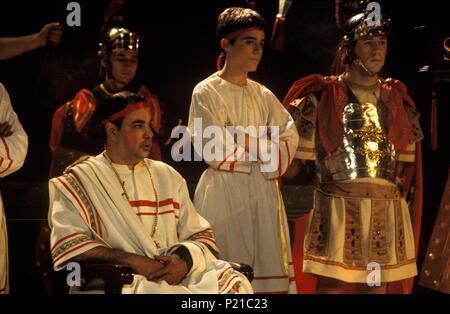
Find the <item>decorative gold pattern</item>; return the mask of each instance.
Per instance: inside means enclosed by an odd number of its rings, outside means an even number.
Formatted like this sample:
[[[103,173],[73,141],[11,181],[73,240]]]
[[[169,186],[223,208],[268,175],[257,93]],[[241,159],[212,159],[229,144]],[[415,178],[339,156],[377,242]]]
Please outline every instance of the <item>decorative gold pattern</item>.
[[[396,232],[396,245],[397,261],[399,262],[403,262],[407,258],[406,254],[405,239],[405,235],[404,224],[400,200],[395,200],[394,203],[395,216]]]
[[[369,262],[376,262],[382,264],[387,263],[390,258],[388,254],[388,250],[386,240],[386,207],[388,204],[388,202],[383,200],[372,200],[372,206],[370,233],[370,237],[369,244],[370,242],[369,258]]]
[[[235,273],[233,268],[231,267],[227,269],[221,274],[218,282],[219,292],[221,292],[228,287],[229,282],[232,277],[237,277],[237,275]]]
[[[420,127],[419,119],[420,115],[419,113],[409,106],[406,106],[405,109],[407,113],[409,122],[411,123],[411,128],[410,133],[411,131],[410,144],[415,143],[423,139],[424,138],[423,133]]]
[[[344,251],[343,262],[348,265],[357,266],[361,266],[366,264],[363,258],[362,252],[361,239],[361,228],[360,205],[360,200],[354,199],[345,199],[345,232]]]
[[[320,190],[324,193],[333,196],[337,197],[352,198],[359,198],[357,199],[366,198],[384,200],[397,200],[401,198],[400,192],[397,186],[392,186],[370,183],[361,182],[355,183],[352,182],[348,183],[332,183],[320,184]]]
[[[307,248],[307,253],[317,256],[326,256],[328,248],[328,239],[330,231],[330,206],[331,198],[323,194],[319,191],[316,191],[315,206],[313,211],[313,215],[309,232],[310,236],[309,244]]]
[[[296,125],[298,131],[301,137],[308,139],[312,139],[314,132],[315,128],[316,114],[316,107],[315,105],[309,96],[294,100],[290,105],[289,111]]]
[[[339,262],[327,260],[325,260],[318,258],[312,257],[314,256],[305,255],[304,260],[308,260],[326,265],[328,265],[340,267],[344,269],[351,270],[363,271],[367,271],[367,265],[359,266],[352,266],[344,264]],[[408,260],[401,263],[398,263],[390,265],[380,265],[380,269],[383,270],[391,270],[405,266],[414,263],[416,263],[416,260],[417,259],[413,258]]]
[[[87,242],[93,241],[93,239],[85,235],[80,235],[62,244],[52,251],[52,257],[54,261],[58,256],[62,254],[68,250],[82,243]]]
[[[404,223],[402,213],[400,194],[397,186],[380,185],[368,183],[336,183],[322,184],[316,194],[316,201],[309,233],[310,241],[307,245],[305,260],[312,260],[329,265],[334,265],[350,269],[365,270],[369,262],[376,262],[385,267],[397,255],[397,262],[391,268],[398,267],[415,261],[406,255]],[[344,200],[345,216],[344,243],[342,261],[330,260],[330,257],[323,248],[324,244],[328,246],[331,236],[329,229],[325,235],[318,233],[321,215],[330,220],[331,205],[334,199]],[[369,236],[366,245],[361,236],[362,224],[361,218],[362,202],[367,199],[371,199],[370,214]],[[390,209],[395,210],[395,225],[392,229],[392,243],[387,239],[390,235],[387,223],[387,214]],[[320,243],[317,238],[319,234],[328,240],[324,243]],[[320,207],[325,208],[328,214],[324,215]],[[320,200],[327,198],[326,204]]]
[[[376,169],[382,166],[381,163],[381,158],[390,155],[390,152],[381,149],[383,142],[386,142],[386,138],[382,129],[376,105],[369,103],[362,103],[359,108],[355,108],[354,104],[348,104],[344,110],[344,123],[347,127],[345,129],[346,137],[344,141],[347,141],[352,147],[348,149],[349,153],[358,154],[365,156],[366,165],[368,174],[370,177],[375,178],[377,173]],[[353,129],[348,125],[357,119],[362,119],[362,127],[358,129]],[[358,118],[356,111],[361,110],[361,114]],[[356,141],[357,140],[363,145],[355,145]]]
[[[388,140],[383,127],[382,114],[382,105],[377,105],[369,103],[350,103],[345,106],[343,116],[344,133],[343,142],[339,148],[330,156],[318,152],[318,161],[322,176],[322,182],[327,182],[345,180],[349,180],[368,177],[375,178],[384,178],[394,183],[394,173],[396,157],[396,153],[393,146]]]
[[[92,205],[85,193],[83,189],[79,186],[75,179],[74,179],[70,173],[70,167],[69,170],[64,172],[66,173],[63,176],[66,180],[72,187],[80,198],[83,204],[84,204],[89,216],[89,222],[85,222],[90,224],[91,227],[97,234],[98,232],[94,210]],[[100,221],[97,223],[101,223]]]
[[[347,42],[353,41],[362,38],[370,36],[377,36],[388,35],[390,31],[391,25],[391,20],[381,14],[379,23],[371,24],[370,25],[368,21],[369,19],[362,16],[364,19],[355,27],[351,33],[344,36],[344,40]]]
[[[423,286],[448,294],[450,294],[450,212],[450,168],[449,170],[449,174],[436,219],[422,270],[419,283]]]

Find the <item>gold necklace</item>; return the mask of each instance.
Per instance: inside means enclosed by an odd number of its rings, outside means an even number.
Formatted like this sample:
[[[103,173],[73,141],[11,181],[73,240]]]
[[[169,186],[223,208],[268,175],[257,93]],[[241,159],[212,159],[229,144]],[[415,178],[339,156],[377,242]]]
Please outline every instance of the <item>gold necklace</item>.
[[[151,172],[145,160],[143,160],[144,165],[147,170],[148,174],[149,174],[152,187],[155,197],[156,207],[155,218],[153,223],[151,236],[157,248],[160,249],[161,247],[160,243],[154,238],[158,228],[159,203],[158,193],[157,192]],[[118,179],[124,193],[123,194],[131,205],[131,201],[129,196],[125,188],[125,183],[121,178],[119,174],[113,164],[112,161],[104,150],[103,154],[105,157],[109,162],[112,169],[115,174],[117,179]]]

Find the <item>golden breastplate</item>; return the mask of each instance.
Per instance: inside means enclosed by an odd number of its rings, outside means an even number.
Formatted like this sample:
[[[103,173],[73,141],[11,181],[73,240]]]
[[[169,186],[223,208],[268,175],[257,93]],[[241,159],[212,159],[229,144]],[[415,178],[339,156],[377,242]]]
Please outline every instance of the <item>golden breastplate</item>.
[[[344,109],[343,116],[343,125],[344,129],[343,142],[335,152],[328,156],[321,154],[318,155],[318,161],[321,173],[321,182],[348,180],[360,178],[382,178],[394,182],[395,176],[395,159],[396,153],[393,146],[388,140],[386,136],[384,116],[382,112],[381,107],[371,103],[348,103]]]

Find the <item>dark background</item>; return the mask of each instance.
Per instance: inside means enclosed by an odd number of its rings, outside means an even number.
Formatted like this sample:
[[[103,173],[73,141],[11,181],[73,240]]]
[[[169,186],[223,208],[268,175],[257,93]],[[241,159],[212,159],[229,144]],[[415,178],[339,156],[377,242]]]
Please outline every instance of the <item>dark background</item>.
[[[29,137],[29,150],[24,168],[0,181],[8,221],[10,254],[11,293],[30,293],[31,271],[39,226],[46,219],[48,202],[46,183],[50,161],[48,145],[52,114],[56,108],[73,97],[78,90],[99,83],[98,73],[99,67],[96,54],[103,16],[109,1],[80,1],[82,18],[81,27],[69,27],[65,25],[67,0],[9,1],[0,7],[0,36],[18,36],[37,32],[48,22],[58,21],[66,26],[60,46],[42,48],[0,63],[0,80],[9,92],[12,103]],[[383,76],[397,78],[405,83],[421,114],[421,123],[425,138],[423,142],[424,176],[424,211],[419,263],[420,267],[429,239],[447,176],[449,164],[449,129],[448,125],[450,98],[448,81],[439,82],[445,75],[436,72],[449,70],[449,62],[444,61],[443,39],[450,36],[448,21],[449,15],[446,1],[423,1],[419,3],[404,1],[380,1],[382,13],[393,18],[393,31],[389,41],[389,53]],[[181,117],[186,124],[192,90],[197,83],[214,72],[219,47],[215,37],[216,16],[227,6],[246,6],[246,1],[205,0],[164,2],[127,0],[124,6],[124,26],[140,34],[141,44],[138,75],[132,84],[138,87],[143,84],[161,99],[172,112]],[[285,51],[275,51],[267,45],[259,70],[250,76],[270,88],[281,100],[295,79],[313,73],[328,74],[336,46],[341,35],[334,21],[334,0],[294,0],[285,25]],[[176,163],[171,160],[170,147],[163,150],[163,159],[182,173],[193,191],[204,166],[201,162],[186,162]],[[438,92],[439,131],[438,150],[431,152],[429,138],[432,88]],[[272,26],[278,7],[278,0],[258,0],[257,9]],[[428,64],[434,72],[418,73],[419,68]],[[416,286],[415,292],[428,293],[427,289]]]

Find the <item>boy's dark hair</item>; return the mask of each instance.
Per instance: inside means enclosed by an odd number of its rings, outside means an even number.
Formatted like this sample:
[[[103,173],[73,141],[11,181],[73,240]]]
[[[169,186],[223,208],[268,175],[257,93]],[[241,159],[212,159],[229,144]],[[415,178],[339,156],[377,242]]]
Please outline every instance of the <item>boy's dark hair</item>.
[[[253,10],[248,8],[235,7],[231,7],[224,10],[219,16],[217,22],[216,31],[216,35],[219,41],[223,38],[229,34],[233,33],[242,29],[252,27],[256,27],[261,28],[265,33],[268,27],[267,23],[263,17],[257,12]],[[234,41],[234,38],[229,39],[232,45]]]
[[[123,91],[115,94],[108,98],[105,102],[99,109],[98,116],[99,114],[99,121],[103,122],[110,119],[112,115],[122,110],[128,106],[137,103],[145,101],[145,98],[137,94],[133,93],[129,91]],[[120,131],[121,125],[122,127],[123,118],[117,120],[111,121]],[[107,139],[107,134],[104,126],[102,122],[102,135],[105,144]]]

